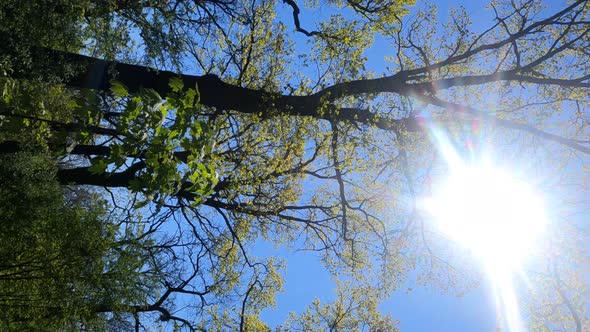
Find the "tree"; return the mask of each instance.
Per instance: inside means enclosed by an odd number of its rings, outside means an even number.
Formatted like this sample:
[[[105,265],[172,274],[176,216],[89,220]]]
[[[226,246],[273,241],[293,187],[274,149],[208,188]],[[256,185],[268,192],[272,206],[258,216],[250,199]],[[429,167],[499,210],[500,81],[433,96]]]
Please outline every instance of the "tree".
[[[20,35],[5,37],[13,41],[1,49],[7,74],[3,80],[2,129],[8,133],[0,147],[4,153],[22,150],[32,141],[47,148],[57,157],[69,157],[76,162],[57,171],[57,179],[64,185],[92,185],[106,188],[115,198],[147,213],[152,234],[165,234],[153,248],[165,248],[173,269],[160,282],[162,296],[154,301],[127,307],[129,313],[160,312],[162,321],[173,321],[188,329],[264,329],[258,317],[262,309],[272,304],[274,293],[281,289],[279,262],[273,258],[254,258],[249,250],[259,238],[321,252],[327,268],[336,278],[355,280],[357,289],[370,291],[373,299],[381,299],[394,289],[410,267],[420,265],[425,278],[453,286],[463,271],[443,253],[450,247],[425,225],[414,202],[428,190],[428,179],[444,171],[427,125],[434,123],[457,140],[466,135],[465,125],[483,130],[505,158],[530,157],[557,171],[584,164],[590,149],[586,136],[589,79],[588,2],[579,0],[548,11],[539,0],[491,4],[495,18],[488,29],[472,30],[469,14],[459,9],[446,24],[437,24],[434,7],[427,6],[405,19],[409,2],[367,1],[330,1],[302,10],[296,1],[212,1],[87,1],[77,5],[64,0],[47,12],[66,21],[67,40],[78,49],[51,44],[41,30],[50,24],[41,20]],[[555,323],[581,330],[587,319],[581,316],[582,298],[570,299],[571,285],[582,295],[581,278],[572,273],[572,266],[552,259],[553,272],[539,275],[539,282],[548,285],[533,306],[548,299],[548,304],[534,310],[532,315],[548,315]],[[304,327],[318,317],[336,317],[345,303],[362,302],[365,309],[355,311],[358,318],[382,322],[392,329],[391,319],[374,317],[374,304],[347,287],[351,302],[341,298],[332,306],[314,305],[316,316],[306,313],[288,323]],[[388,68],[377,73],[366,70],[370,47],[377,38],[391,43]],[[552,242],[574,261],[583,258],[565,238],[586,236],[575,228],[556,231]],[[26,90],[62,89],[64,96],[51,103],[37,103]],[[325,7],[335,9],[312,30],[303,18],[309,11]],[[190,308],[172,316],[173,300],[189,302]],[[29,61],[21,61],[13,45],[22,45]],[[360,329],[353,316],[341,329]],[[43,101],[56,93],[34,93]],[[559,152],[559,165],[548,158]],[[203,75],[182,75],[185,69]],[[131,52],[137,42],[140,56]]]
[[[77,188],[63,188],[54,180],[56,168],[46,156],[21,152],[9,155],[3,154],[0,163],[0,174],[3,185],[0,190],[2,213],[0,231],[1,244],[0,251],[1,262],[0,277],[2,292],[0,299],[2,329],[9,331],[26,330],[52,331],[81,329],[110,330],[119,326],[125,326],[126,318],[119,315],[108,316],[101,314],[101,307],[113,307],[144,300],[154,295],[152,289],[157,277],[151,262],[143,258],[150,257],[144,250],[150,243],[149,237],[138,238],[129,227],[123,235],[117,227],[117,221],[106,214],[105,204],[99,201],[96,194]]]

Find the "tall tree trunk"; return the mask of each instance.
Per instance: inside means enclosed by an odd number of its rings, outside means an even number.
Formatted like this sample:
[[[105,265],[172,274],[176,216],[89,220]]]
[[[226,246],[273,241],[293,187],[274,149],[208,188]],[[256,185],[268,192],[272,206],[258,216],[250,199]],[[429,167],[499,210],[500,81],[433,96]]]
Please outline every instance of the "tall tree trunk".
[[[336,108],[328,102],[348,95],[381,92],[411,93],[416,90],[414,86],[403,82],[402,74],[382,78],[354,81],[334,85],[317,93],[306,96],[291,96],[260,90],[246,88],[224,82],[218,76],[209,74],[198,76],[178,74],[170,71],[161,71],[147,67],[103,60],[83,55],[36,47],[35,56],[41,62],[34,64],[35,68],[16,68],[12,76],[20,78],[34,78],[31,73],[44,73],[49,77],[63,76],[63,63],[73,68],[74,74],[64,77],[64,84],[76,88],[85,88],[108,92],[111,80],[116,80],[125,85],[130,92],[138,92],[140,88],[152,89],[165,97],[171,90],[169,83],[172,78],[180,78],[186,87],[197,87],[200,95],[200,104],[222,110],[232,110],[244,113],[253,113],[269,116],[280,114],[298,116],[308,116],[321,119],[362,123],[386,130],[397,128],[401,123],[406,124],[408,128],[416,128],[412,119],[393,119],[382,116],[378,117],[367,110],[352,108]],[[323,105],[322,100],[328,104]]]

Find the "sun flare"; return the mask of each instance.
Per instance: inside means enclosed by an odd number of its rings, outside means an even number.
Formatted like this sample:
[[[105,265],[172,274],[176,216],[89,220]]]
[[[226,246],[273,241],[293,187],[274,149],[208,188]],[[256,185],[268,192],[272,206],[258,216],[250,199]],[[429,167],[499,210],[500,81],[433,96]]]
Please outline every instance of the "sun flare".
[[[544,211],[542,201],[527,184],[491,167],[460,167],[452,172],[441,188],[429,202],[428,207],[442,231],[454,240],[474,253],[488,264],[510,267],[518,266],[530,252],[536,243],[545,223]]]
[[[475,131],[467,135],[464,149],[457,141],[453,141],[440,129],[435,126],[429,126],[440,153],[448,167],[448,175],[435,184],[430,196],[422,201],[424,210],[439,232],[473,254],[481,263],[491,283],[499,317],[509,332],[526,332],[525,320],[521,319],[518,297],[518,284],[513,282],[518,277],[527,284],[526,267],[529,259],[543,251],[543,241],[548,222],[541,194],[525,180],[506,168],[494,167],[494,147],[488,142],[484,144],[486,138],[482,131]]]

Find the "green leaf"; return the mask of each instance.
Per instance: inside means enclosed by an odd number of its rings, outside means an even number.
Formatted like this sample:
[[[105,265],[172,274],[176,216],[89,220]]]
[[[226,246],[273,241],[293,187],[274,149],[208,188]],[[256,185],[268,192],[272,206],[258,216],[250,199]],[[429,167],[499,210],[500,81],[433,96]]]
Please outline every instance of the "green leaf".
[[[169,85],[172,89],[173,92],[178,92],[182,90],[184,86],[184,84],[183,82],[180,78],[176,77],[175,77],[170,80]]]
[[[110,88],[111,92],[118,98],[122,98],[128,96],[128,91],[126,87],[120,82],[115,80],[110,80],[111,87]]]
[[[94,159],[93,161],[93,165],[89,167],[89,172],[90,170],[91,174],[100,174],[104,173],[108,165],[103,159]]]
[[[145,207],[149,202],[150,204],[150,200],[146,199],[144,200],[142,200],[135,203],[134,207],[135,209],[139,209]]]
[[[184,107],[189,108],[193,108],[191,107],[195,106],[195,100],[196,92],[194,89],[190,89],[186,92],[185,96],[182,101]]]
[[[132,191],[137,192],[141,191],[143,189],[143,185],[142,181],[136,178],[135,178],[131,180],[130,179],[128,188]]]
[[[149,104],[154,104],[155,107],[155,108],[159,107],[159,105],[155,105],[161,102],[161,97],[158,92],[153,89],[144,89],[142,92],[142,96],[144,96],[149,99],[147,100],[153,101]]]

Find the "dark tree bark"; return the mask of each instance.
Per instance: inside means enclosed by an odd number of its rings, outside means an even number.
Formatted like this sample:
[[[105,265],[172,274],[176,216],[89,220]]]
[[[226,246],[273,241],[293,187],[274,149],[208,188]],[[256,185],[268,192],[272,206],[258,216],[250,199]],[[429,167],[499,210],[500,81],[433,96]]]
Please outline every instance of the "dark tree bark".
[[[405,83],[403,73],[383,78],[353,81],[335,85],[312,95],[304,96],[292,96],[241,87],[224,82],[217,75],[208,74],[200,76],[183,75],[168,71],[161,71],[147,67],[103,60],[82,55],[41,48],[36,48],[36,57],[40,59],[59,59],[53,64],[42,65],[47,76],[62,76],[63,67],[56,63],[66,63],[75,69],[76,74],[64,78],[64,83],[70,87],[93,89],[99,91],[110,91],[110,80],[117,80],[126,86],[129,92],[137,92],[141,88],[152,89],[165,97],[171,90],[169,83],[172,78],[180,78],[186,87],[197,87],[200,95],[200,104],[222,110],[231,110],[249,114],[260,114],[265,117],[280,114],[298,116],[307,116],[329,120],[356,122],[387,130],[398,128],[403,123],[407,123],[408,129],[416,129],[413,119],[394,119],[382,116],[377,116],[367,110],[351,108],[336,108],[328,103],[344,96],[380,92],[389,92],[403,94],[419,93],[425,89],[423,85]],[[14,77],[31,78],[31,72],[40,72],[29,68],[16,68]]]

